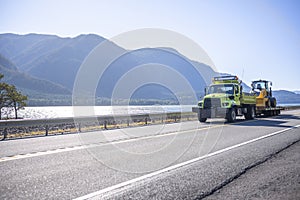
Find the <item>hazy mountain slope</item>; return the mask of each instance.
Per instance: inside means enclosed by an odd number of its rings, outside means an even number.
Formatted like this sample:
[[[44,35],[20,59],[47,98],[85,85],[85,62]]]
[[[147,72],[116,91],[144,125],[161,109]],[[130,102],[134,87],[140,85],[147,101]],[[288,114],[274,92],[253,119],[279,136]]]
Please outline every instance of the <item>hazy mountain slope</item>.
[[[28,65],[30,63],[34,60],[42,56],[46,56],[50,52],[59,48],[69,41],[67,39],[63,39],[56,36],[51,35],[31,34],[26,35],[6,34],[0,34],[0,53],[7,58],[14,62],[16,66],[18,66],[19,70],[23,71],[27,71]]]
[[[0,65],[1,69],[5,70],[3,69],[9,70],[16,71],[18,70],[16,66],[9,60],[2,55],[0,53]]]
[[[65,88],[57,84],[55,84],[45,80],[41,80],[33,77],[29,75],[18,71],[18,70],[14,64],[4,57],[4,56],[0,55],[0,73],[4,74],[4,78],[3,80],[8,83],[11,84],[15,85],[18,89],[25,90],[25,94],[27,90],[33,90],[33,89],[37,92],[47,93],[52,94],[70,94],[71,92]]]
[[[163,86],[159,86],[160,83],[147,84],[147,86],[140,85],[141,87],[137,92],[133,94],[133,98],[143,98],[166,99],[174,99],[174,95],[179,94],[183,95],[186,91],[186,87],[184,87],[184,83],[179,82],[176,74],[186,80],[186,83],[190,84],[194,91],[201,93],[206,85],[205,81],[201,75],[190,62],[182,57],[165,50],[153,48],[147,48],[129,52],[113,62],[106,71],[99,83],[97,94],[104,97],[110,97],[119,80],[120,80],[129,73],[135,73],[136,80],[134,80],[123,83],[122,87],[126,88],[126,84],[131,85],[133,81],[139,80],[140,83],[145,84],[144,80],[149,80],[148,77],[153,77],[152,80],[167,80],[170,85]],[[203,71],[210,67],[200,63],[197,63],[200,71]],[[148,69],[137,72],[138,67],[144,66],[145,64]],[[210,79],[216,74],[212,69],[208,75]],[[124,94],[117,94],[119,98],[123,98],[127,95],[125,91]],[[170,92],[171,87],[178,89],[172,91],[174,94]]]
[[[74,79],[79,68],[84,59],[92,49],[105,39],[96,35],[83,35],[73,38],[62,38],[55,36],[48,35],[30,34],[26,35],[2,34],[0,37],[0,53],[2,53],[12,60],[20,70],[36,77],[54,82],[72,90]],[[163,64],[169,66],[185,77],[190,83],[197,93],[201,93],[206,85],[205,81],[209,80],[216,74],[210,67],[200,63],[188,60],[170,52],[175,50],[166,48],[165,50],[161,49],[145,49],[128,53],[117,60],[112,64],[107,72],[107,78],[104,77],[97,92],[97,96],[110,98],[114,87],[118,80],[122,75],[136,66],[151,63]],[[152,85],[146,87],[142,87],[134,94],[134,98],[160,98],[158,99],[174,98],[166,88]],[[201,69],[201,76],[191,64],[191,63]],[[145,76],[150,76],[150,74],[140,74],[138,77],[142,79]],[[120,48],[112,43],[112,48]],[[161,72],[155,72],[156,75]]]
[[[0,73],[5,73],[5,80],[10,83],[33,95],[37,102],[43,96],[47,96],[43,101],[54,99],[51,104],[57,100],[57,96],[48,94],[68,95],[62,97],[64,103],[71,103],[70,96],[76,75],[81,64],[88,54],[99,44],[106,40],[100,36],[91,34],[87,35],[83,35],[73,38],[63,38],[53,35],[30,34],[26,35],[6,34],[0,34],[0,52],[3,56],[0,57]],[[224,73],[219,74],[205,64],[190,60],[181,55],[180,57],[176,50],[168,48],[147,48],[134,51],[127,51],[118,46],[113,43],[110,43],[105,54],[110,54],[115,50],[126,53],[110,64],[101,78],[95,95],[106,100],[112,98],[112,93],[120,80],[140,66],[147,65],[148,69],[135,75],[134,79],[126,83],[122,83],[124,88],[124,93],[117,94],[116,98],[126,98],[127,89],[133,82],[138,80],[142,83],[150,77],[164,79],[168,80],[170,84],[177,87],[173,92],[168,85],[162,86],[155,82],[142,85],[133,92],[130,98],[135,99],[151,99],[170,100],[174,102],[178,96],[187,97],[186,89],[176,76],[171,76],[171,73],[165,72],[159,69],[153,70],[158,66],[167,66],[171,72],[177,73],[189,83],[198,96],[203,96],[204,87],[210,84],[212,77],[220,75],[228,75]],[[299,96],[294,93],[289,93],[286,91],[274,91],[274,94],[277,98],[279,102],[292,102],[299,101]],[[243,83],[244,91],[248,91],[251,89]],[[99,59],[103,56],[107,55],[99,55]]]
[[[297,90],[292,92],[295,92],[293,93],[300,94],[300,90]]]
[[[77,72],[84,59],[90,52],[93,48],[99,44],[103,40],[101,37],[93,35],[82,35],[75,38],[70,42],[62,47],[52,52],[45,57],[41,57],[33,62],[31,63],[32,67],[27,72],[31,74],[38,77],[49,80],[53,82],[58,83],[70,89],[72,89]]]
[[[273,91],[273,96],[276,97],[278,103],[298,103],[299,105],[300,101],[300,94],[296,94],[296,93],[284,90],[277,90]]]
[[[105,39],[96,35],[81,35],[75,38],[61,38],[57,36],[49,35],[30,34],[26,35],[4,34],[0,34],[0,53],[14,62],[20,71],[24,71],[31,75],[60,84],[71,90],[72,88],[75,76],[83,60],[92,49]]]

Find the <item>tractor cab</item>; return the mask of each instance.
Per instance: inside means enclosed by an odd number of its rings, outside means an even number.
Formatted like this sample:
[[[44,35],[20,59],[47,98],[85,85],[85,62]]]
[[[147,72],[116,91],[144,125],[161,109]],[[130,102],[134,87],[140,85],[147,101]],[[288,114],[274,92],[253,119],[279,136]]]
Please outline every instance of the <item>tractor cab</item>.
[[[272,82],[264,80],[260,80],[256,81],[252,81],[251,87],[252,85],[252,91],[256,93],[258,95],[263,91],[265,91],[266,95],[264,96],[268,96],[272,97],[272,92],[271,85],[272,87]]]

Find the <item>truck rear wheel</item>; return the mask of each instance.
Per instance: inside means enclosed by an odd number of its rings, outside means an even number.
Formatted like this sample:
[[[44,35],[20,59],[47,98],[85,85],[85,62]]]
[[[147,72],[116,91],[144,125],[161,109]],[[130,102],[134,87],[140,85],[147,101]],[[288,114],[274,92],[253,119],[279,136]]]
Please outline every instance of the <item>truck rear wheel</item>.
[[[228,122],[235,122],[236,120],[236,113],[235,108],[231,108],[231,110],[230,108],[227,114],[226,118]]]
[[[245,117],[247,120],[251,120],[255,118],[255,107],[253,106],[249,106],[247,109],[247,114],[246,112]]]

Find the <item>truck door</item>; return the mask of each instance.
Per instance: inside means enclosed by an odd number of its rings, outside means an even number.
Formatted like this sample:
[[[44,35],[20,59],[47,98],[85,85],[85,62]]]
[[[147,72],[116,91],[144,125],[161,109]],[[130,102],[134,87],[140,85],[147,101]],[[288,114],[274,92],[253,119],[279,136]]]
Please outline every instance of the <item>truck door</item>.
[[[237,105],[240,105],[240,90],[238,85],[234,85],[234,99]]]

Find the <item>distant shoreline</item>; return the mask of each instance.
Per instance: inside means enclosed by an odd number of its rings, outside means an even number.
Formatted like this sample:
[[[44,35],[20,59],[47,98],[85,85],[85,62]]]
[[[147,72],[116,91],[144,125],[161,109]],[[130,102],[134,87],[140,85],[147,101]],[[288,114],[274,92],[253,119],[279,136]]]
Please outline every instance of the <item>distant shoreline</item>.
[[[115,107],[130,106],[134,107],[139,106],[157,106],[155,105],[164,106],[190,106],[193,104],[186,104],[182,105],[176,104],[148,104],[142,105],[144,104],[138,105],[140,104],[128,105],[109,105],[103,104],[105,105],[80,105],[78,106],[83,106],[92,107],[90,106],[101,107],[113,106]],[[31,105],[29,103],[29,105],[25,107],[73,107],[73,105],[72,104],[64,105]],[[283,106],[281,107],[290,106],[300,106],[300,102],[294,102],[290,103],[277,103],[278,106]]]
[[[300,106],[300,103],[278,103],[278,106],[286,107],[293,106],[291,107],[296,106]]]

